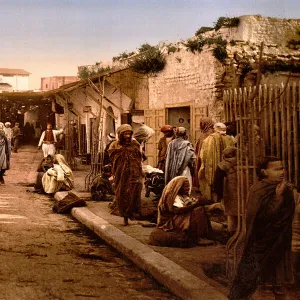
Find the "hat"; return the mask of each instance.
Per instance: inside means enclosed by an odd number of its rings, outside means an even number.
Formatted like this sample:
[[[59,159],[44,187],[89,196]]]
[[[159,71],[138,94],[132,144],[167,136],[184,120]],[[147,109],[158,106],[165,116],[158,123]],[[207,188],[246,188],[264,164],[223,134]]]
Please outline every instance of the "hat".
[[[9,122],[5,122],[5,124],[3,125],[8,126],[6,125],[11,126],[11,123]]]
[[[184,136],[186,133],[186,128],[184,127],[177,127],[176,130],[176,135],[180,136]]]
[[[173,127],[170,125],[163,125],[161,128],[161,132],[164,132],[173,131]]]
[[[122,125],[118,127],[117,132],[117,134],[120,134],[126,131],[130,131],[133,132],[131,125],[127,124],[122,124]]]

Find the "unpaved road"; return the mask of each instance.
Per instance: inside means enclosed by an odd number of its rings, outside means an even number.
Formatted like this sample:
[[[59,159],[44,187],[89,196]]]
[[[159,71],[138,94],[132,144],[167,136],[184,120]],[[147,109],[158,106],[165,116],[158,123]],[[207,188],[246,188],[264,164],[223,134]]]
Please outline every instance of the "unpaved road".
[[[53,201],[47,196],[35,194],[26,192],[25,183],[29,173],[36,169],[36,150],[32,147],[23,147],[18,153],[12,155],[11,168],[7,173],[5,185],[0,185],[0,235],[1,239],[0,250],[0,300],[81,299],[124,299],[128,300],[141,299],[178,299],[154,280],[110,248],[94,234],[87,230],[68,215],[59,215],[52,212]]]

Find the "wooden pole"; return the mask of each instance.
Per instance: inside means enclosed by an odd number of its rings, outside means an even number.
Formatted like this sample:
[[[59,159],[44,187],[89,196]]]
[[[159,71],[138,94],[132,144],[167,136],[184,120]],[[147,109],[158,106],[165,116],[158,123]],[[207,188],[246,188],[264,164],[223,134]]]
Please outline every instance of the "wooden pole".
[[[286,152],[285,154],[286,148],[286,133],[287,129],[286,122],[286,112],[285,105],[286,93],[281,93],[281,94],[280,99],[281,117],[281,121],[283,126],[282,130],[281,139],[282,157],[283,164],[286,169],[287,164],[286,163]],[[284,90],[284,86],[282,82],[281,86],[280,91],[281,92]]]
[[[273,88],[271,84],[269,87],[268,95],[269,109],[269,121],[270,119],[269,125],[270,123],[269,129],[270,141],[269,139],[271,149],[270,150],[271,156],[274,156],[274,127],[271,125],[274,124],[273,119],[273,107],[272,103],[273,95]]]
[[[297,90],[297,88],[296,84],[294,81],[292,89],[293,113],[293,130],[294,150],[294,168],[295,184],[298,188],[299,190],[299,183],[300,185],[299,178],[299,162],[298,135],[298,131],[300,123],[300,118],[297,118],[297,102],[299,106],[300,98],[300,94],[299,96],[300,88],[300,81],[298,84],[298,100],[296,96]],[[299,114],[300,112],[300,106],[299,108]]]
[[[293,121],[291,117],[290,109],[292,105],[292,100],[290,88],[290,84],[288,82],[288,85],[286,89],[286,99],[287,119],[287,144],[288,164],[288,180],[292,181],[292,163],[293,159],[292,154],[293,147],[292,140],[292,121]]]

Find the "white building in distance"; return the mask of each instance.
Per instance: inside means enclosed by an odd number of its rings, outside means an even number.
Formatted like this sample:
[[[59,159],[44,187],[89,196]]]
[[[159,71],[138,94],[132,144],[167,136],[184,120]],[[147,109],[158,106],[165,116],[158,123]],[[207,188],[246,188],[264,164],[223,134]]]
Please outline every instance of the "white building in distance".
[[[25,91],[29,90],[29,77],[30,73],[22,69],[18,69],[0,68],[0,91],[6,91],[10,92],[19,91]]]

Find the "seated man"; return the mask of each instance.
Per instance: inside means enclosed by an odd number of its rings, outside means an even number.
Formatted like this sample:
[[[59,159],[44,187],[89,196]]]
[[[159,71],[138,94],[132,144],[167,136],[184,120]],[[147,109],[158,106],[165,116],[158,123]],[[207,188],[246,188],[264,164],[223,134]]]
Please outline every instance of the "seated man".
[[[60,154],[56,154],[54,158],[54,166],[46,171],[43,176],[42,179],[42,183],[45,193],[49,194],[53,194],[59,191],[67,191],[71,190],[74,186],[74,182],[73,173],[70,167],[65,160],[64,156]]]
[[[92,183],[91,190],[91,192],[92,200],[99,201],[113,201],[115,197],[115,194],[112,187],[111,183],[109,179],[112,175],[112,166],[110,165],[105,165],[103,168],[102,174],[95,177]]]
[[[42,159],[42,160],[37,170],[39,172],[45,172],[52,167],[53,167],[53,157],[52,155],[48,155],[46,158]]]
[[[38,174],[37,175],[36,182],[34,186],[34,192],[40,193],[44,193],[42,182],[42,178],[47,170],[53,167],[54,165],[53,160],[53,156],[49,155],[45,158],[43,158],[40,164],[37,169]]]
[[[187,247],[194,246],[203,238],[207,237],[211,232],[211,225],[203,206],[207,201],[203,198],[196,200],[188,196],[190,187],[188,179],[184,176],[177,176],[170,181],[164,189],[158,205],[158,213],[157,228],[150,234],[150,243],[159,246]]]

